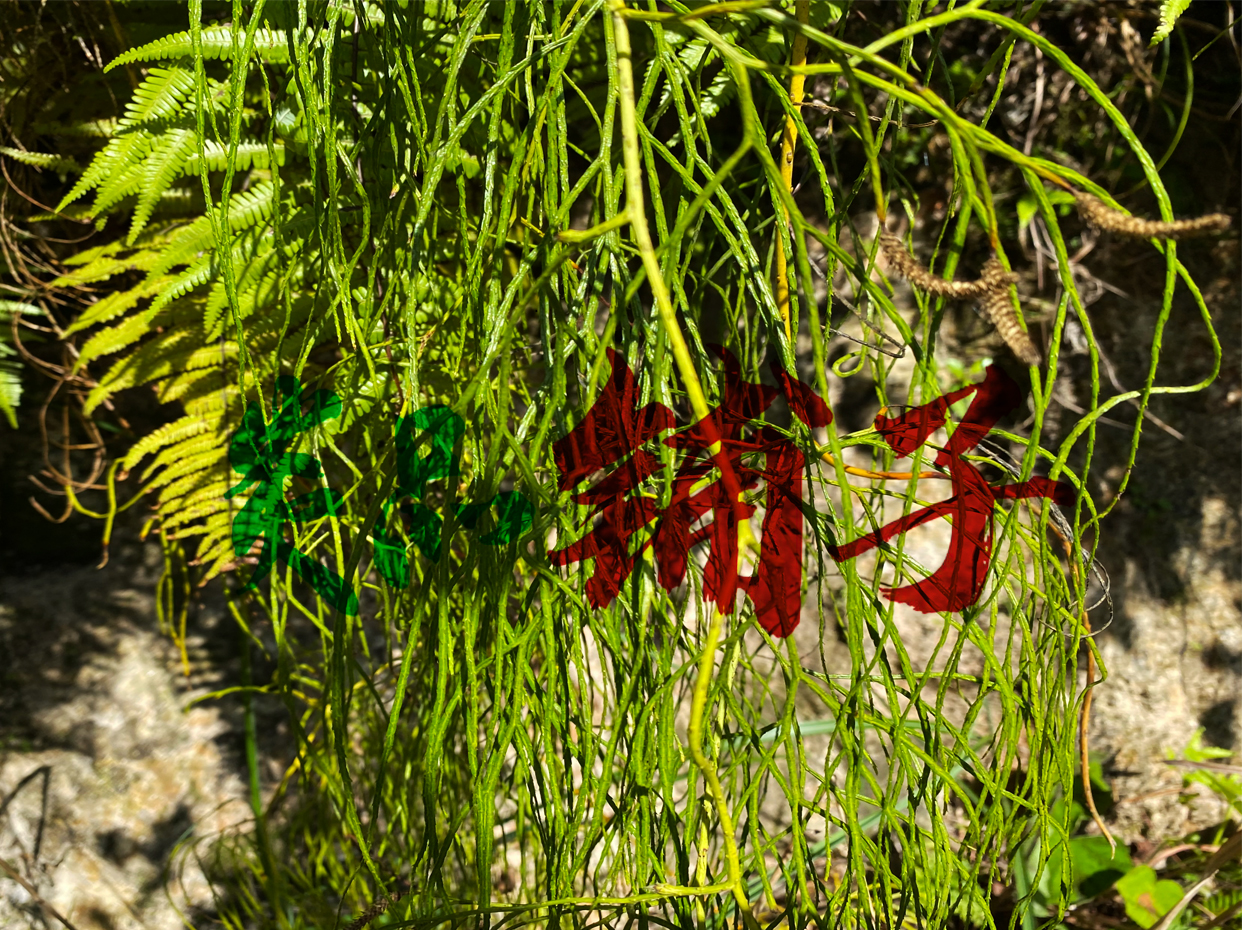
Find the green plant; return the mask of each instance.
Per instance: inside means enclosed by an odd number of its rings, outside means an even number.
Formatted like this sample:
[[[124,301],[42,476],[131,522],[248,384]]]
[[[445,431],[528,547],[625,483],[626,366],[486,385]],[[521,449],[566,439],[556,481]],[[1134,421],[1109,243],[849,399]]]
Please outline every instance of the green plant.
[[[1120,404],[1205,387],[1221,356],[1208,312],[1172,241],[1150,245],[1167,279],[1143,389],[1101,398],[1096,340],[1070,267],[1058,191],[1108,192],[1057,160],[1016,150],[987,128],[1017,41],[1031,44],[1074,79],[1136,160],[1165,220],[1172,207],[1153,161],[1109,95],[1030,23],[1040,7],[990,9],[978,1],[928,16],[915,1],[885,35],[863,43],[845,7],[815,5],[813,17],[763,3],[638,8],[616,3],[235,3],[230,15],[192,0],[189,27],[126,52],[108,67],[150,65],[103,146],[58,206],[94,221],[127,216],[124,233],[73,256],[53,286],[109,288],[72,323],[79,373],[103,369],[84,403],[88,415],[142,385],[180,414],[128,446],[119,462],[149,500],[168,557],[160,604],[178,637],[192,585],[221,575],[243,638],[243,698],[255,831],[214,849],[225,925],[320,926],[366,910],[405,880],[413,891],[376,920],[435,923],[725,923],[785,912],[796,926],[938,926],[951,917],[987,926],[986,882],[1016,883],[1015,924],[1066,903],[1051,863],[1077,862],[1069,809],[1051,802],[1072,792],[1077,654],[1084,641],[1086,586],[1102,516],[1086,492],[1050,535],[1047,503],[1000,512],[990,586],[979,605],[945,617],[930,657],[912,660],[883,584],[927,575],[901,540],[830,581],[823,544],[857,537],[920,502],[920,483],[904,479],[873,430],[783,431],[807,453],[819,511],[811,598],[821,642],[834,625],[846,643],[837,667],[755,630],[748,607],[727,619],[703,608],[701,564],[683,589],[663,591],[647,560],[608,610],[586,606],[586,572],[553,569],[547,541],[579,535],[588,512],[558,488],[549,445],[582,418],[608,377],[608,347],[639,372],[640,394],[698,420],[721,398],[705,343],[726,342],[754,381],[771,358],[788,373],[808,363],[819,395],[828,397],[829,323],[815,298],[811,242],[862,297],[867,327],[901,349],[855,349],[882,405],[923,404],[941,395],[944,296],[922,286],[908,315],[874,269],[879,244],[858,234],[857,214],[918,213],[905,145],[908,119],[931,120],[945,137],[952,206],[921,281],[954,278],[963,252],[1008,264],[989,163],[1020,176],[1055,248],[1063,293],[1050,322],[1047,368],[1028,368],[1030,428],[996,431],[1015,453],[983,456],[1023,479],[1040,470],[1088,489],[1098,420]],[[229,444],[249,403],[268,421],[277,376],[340,396],[340,415],[309,426],[290,450],[313,458],[341,502],[292,527],[289,544],[361,591],[359,615],[332,609],[286,569],[252,597],[239,589]],[[395,421],[437,403],[462,416],[461,474],[429,481],[421,500],[453,521],[457,500],[488,500],[511,484],[537,506],[532,535],[498,548],[453,535],[438,562],[419,557],[387,503],[397,482]],[[1159,383],[1162,342],[1179,282],[1194,298],[1215,356],[1195,385]],[[1089,411],[1052,446],[1043,434],[1066,324],[1074,319],[1090,347]],[[783,127],[813,139],[806,108],[787,91],[793,75],[809,76],[846,128],[799,150],[814,195],[797,198],[770,151]],[[264,692],[285,702],[298,751],[270,801],[263,795],[252,704]],[[928,78],[948,28],[993,29],[1000,46],[963,88]],[[410,586],[393,587],[375,565],[381,535],[413,555]],[[997,91],[981,112],[956,106],[993,77]],[[270,683],[255,685],[249,663],[258,648],[275,668]],[[1016,306],[1008,277],[988,298]],[[931,467],[921,448],[909,472]]]
[[[18,301],[0,300],[0,410],[14,429],[17,425],[16,412],[22,397],[21,367],[14,357],[17,353],[8,340],[8,332],[22,316],[44,316],[42,308]]]
[[[1236,849],[1225,848],[1231,840],[1237,846],[1238,826],[1227,819],[1216,827],[1173,840],[1172,855],[1162,856],[1158,851],[1145,862],[1134,862],[1127,847],[1112,849],[1106,837],[1085,833],[1090,822],[1081,791],[1076,791],[1068,805],[1059,797],[1051,807],[1052,819],[1065,825],[1066,837],[1056,842],[1035,894],[1034,915],[1047,917],[1055,914],[1060,901],[1075,907],[1077,924],[1091,921],[1093,912],[1117,900],[1130,921],[1144,930],[1155,927],[1225,926],[1242,908],[1241,876]],[[1202,730],[1196,732],[1176,761],[1186,767],[1185,785],[1203,784],[1236,811],[1242,777],[1223,765],[1220,771],[1212,768],[1232,753],[1202,744]],[[1021,873],[1031,875],[1040,856],[1039,842],[1033,837],[1021,851],[1016,865]],[[1106,813],[1113,801],[1098,762],[1090,765],[1090,779]],[[1213,890],[1198,897],[1210,881]]]

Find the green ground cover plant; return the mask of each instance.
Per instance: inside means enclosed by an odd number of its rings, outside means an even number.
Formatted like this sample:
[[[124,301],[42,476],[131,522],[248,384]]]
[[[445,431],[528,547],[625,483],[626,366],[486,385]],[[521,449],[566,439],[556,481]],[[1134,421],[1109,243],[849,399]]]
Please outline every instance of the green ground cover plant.
[[[43,284],[86,304],[56,335],[71,348],[59,375],[80,390],[84,427],[118,437],[84,482],[65,470],[68,505],[106,519],[140,501],[165,552],[161,620],[182,645],[197,587],[217,584],[242,635],[242,683],[214,697],[243,704],[253,832],[185,845],[217,881],[215,912],[186,919],[231,927],[436,926],[922,927],[1054,924],[1080,901],[1115,891],[1144,928],[1172,911],[1172,892],[1103,836],[1079,836],[1094,812],[1078,727],[1099,667],[1091,630],[1096,550],[1129,475],[1153,396],[1204,390],[1218,374],[1221,349],[1198,287],[1178,257],[1175,233],[1212,231],[1220,220],[1178,227],[1160,167],[1106,88],[1038,28],[1042,2],[881,5],[891,28],[876,36],[862,7],[846,3],[396,2],[191,2],[186,6],[132,4],[116,28],[139,23],[97,80],[122,93],[115,121],[80,111],[35,127],[6,158],[66,177],[62,199],[26,223],[69,217],[102,230]],[[975,606],[925,619],[941,631],[930,657],[911,658],[883,589],[929,575],[898,538],[868,561],[835,563],[826,552],[924,504],[930,447],[900,465],[872,427],[811,430],[769,418],[808,460],[807,624],[844,641],[849,662],[830,662],[757,627],[749,600],[728,616],[705,604],[702,560],[669,592],[646,557],[608,608],[588,604],[589,565],[554,566],[547,551],[582,535],[590,514],[558,486],[551,445],[580,422],[610,377],[609,347],[636,373],[641,403],[664,403],[687,425],[720,404],[724,383],[710,345],[724,343],[755,383],[774,365],[828,399],[834,380],[867,375],[882,408],[922,405],[983,377],[943,346],[959,288],[988,257],[997,272],[975,295],[1004,340],[991,350],[1027,391],[1026,405],[968,459],[1007,481],[1046,476],[1076,489],[1072,507],[1037,499],[998,508],[989,585]],[[1017,47],[1035,48],[1072,83],[1154,203],[1154,225],[1135,225],[1104,185],[1057,149],[1017,148],[989,126]],[[1133,235],[1165,275],[1142,388],[1105,396],[1093,328],[1069,255],[1087,219],[1111,235]],[[1015,231],[1038,221],[1055,252],[1061,293],[1037,331],[1009,274]],[[1090,403],[1069,429],[1044,434],[1068,324],[1084,334],[1090,365]],[[1162,378],[1162,354],[1177,292],[1189,293],[1212,352],[1194,384]],[[860,220],[867,211],[895,231],[925,216],[916,169],[934,149],[949,203],[915,252],[890,253]],[[1138,405],[1121,490],[1101,504],[1089,493],[1098,423],[1127,404]],[[263,694],[284,703],[295,748],[280,782],[264,786],[253,704]],[[134,431],[120,412],[140,388],[165,412],[157,428]],[[987,37],[986,54],[946,62],[945,39],[968,27]],[[269,451],[272,500],[259,508],[248,468]],[[32,307],[41,287],[28,278],[0,316]],[[402,506],[437,515],[435,544]],[[851,324],[832,295],[844,280],[853,296]],[[19,402],[0,367],[1,410]],[[96,150],[73,148],[94,119]],[[761,541],[743,529],[743,549],[753,562]],[[863,338],[843,349],[840,333],[860,324]],[[668,495],[674,461],[650,490]]]

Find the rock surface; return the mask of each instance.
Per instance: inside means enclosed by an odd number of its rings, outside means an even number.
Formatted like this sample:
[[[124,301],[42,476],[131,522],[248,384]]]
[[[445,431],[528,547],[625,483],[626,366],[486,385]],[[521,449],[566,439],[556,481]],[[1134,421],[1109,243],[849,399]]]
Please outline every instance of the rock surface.
[[[182,709],[212,684],[212,676],[184,679],[177,650],[157,628],[152,602],[160,555],[156,545],[117,553],[104,571],[84,567],[39,570],[0,579],[0,655],[5,656],[5,680],[0,695],[0,856],[50,905],[80,930],[173,930],[211,904],[211,893],[193,850],[217,834],[244,826],[250,816],[236,762],[234,726],[210,703]],[[0,927],[58,926],[39,900],[17,882],[0,875]]]

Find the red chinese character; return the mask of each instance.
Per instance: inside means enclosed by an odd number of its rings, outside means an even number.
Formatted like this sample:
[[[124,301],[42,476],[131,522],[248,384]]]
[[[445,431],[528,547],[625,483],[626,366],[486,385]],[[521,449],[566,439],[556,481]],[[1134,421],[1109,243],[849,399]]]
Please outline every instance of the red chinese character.
[[[1049,497],[1057,504],[1068,505],[1075,501],[1074,489],[1067,483],[1036,477],[1024,482],[994,488],[962,456],[977,445],[1001,417],[1020,405],[1023,396],[1017,384],[1001,369],[989,365],[984,381],[911,409],[899,417],[878,416],[874,424],[888,445],[901,457],[909,456],[946,422],[946,412],[951,404],[975,393],[969,409],[944,450],[937,453],[935,465],[949,472],[954,493],[949,499],[922,508],[888,524],[878,531],[841,546],[832,556],[840,563],[937,517],[951,517],[954,522],[946,560],[932,575],[915,584],[881,590],[892,600],[910,605],[921,612],[959,611],[976,603],[982,591],[991,557],[994,507],[996,500]]]
[[[633,570],[634,557],[652,546],[659,583],[669,591],[684,581],[690,549],[705,541],[710,547],[704,574],[704,593],[725,614],[731,613],[739,588],[752,598],[760,624],[773,635],[788,636],[799,623],[802,573],[802,452],[777,430],[766,425],[743,432],[783,392],[793,413],[810,427],[827,426],[832,414],[818,396],[773,364],[779,388],[743,381],[738,361],[722,347],[713,347],[725,360],[724,400],[709,416],[663,442],[686,456],[674,478],[669,506],[661,510],[654,497],[641,495],[639,486],[661,469],[660,459],[639,447],[674,426],[673,413],[659,403],[636,409],[637,392],[632,373],[611,349],[612,379],[582,422],[553,446],[562,491],[568,491],[596,471],[619,462],[619,467],[573,499],[593,507],[594,529],[575,543],[548,554],[558,566],[594,558],[596,567],[587,585],[588,600],[594,608],[609,605]],[[751,577],[738,576],[738,528],[756,509],[740,499],[742,491],[755,488],[761,479],[766,482],[766,512],[762,529],[759,566]],[[747,453],[763,453],[766,467],[760,470],[742,462]],[[651,524],[651,535],[631,553],[631,537]],[[705,526],[691,529],[710,512],[712,519]],[[714,466],[720,474],[709,479]]]

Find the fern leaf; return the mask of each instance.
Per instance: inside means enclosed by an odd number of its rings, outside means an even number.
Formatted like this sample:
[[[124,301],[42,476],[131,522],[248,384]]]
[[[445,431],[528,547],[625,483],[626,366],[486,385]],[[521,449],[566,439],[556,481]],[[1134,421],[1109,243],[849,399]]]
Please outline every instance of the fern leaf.
[[[226,507],[221,507],[219,502],[208,505],[199,505],[203,512],[194,513],[195,518],[207,517],[202,523],[183,529],[171,534],[171,538],[176,539],[192,538],[194,536],[220,537],[230,533],[232,520],[231,515]],[[161,522],[165,529],[185,524],[184,520],[175,523],[171,520]],[[173,517],[180,516],[180,510]]]
[[[124,243],[118,240],[114,240],[105,244],[81,251],[64,259],[61,263],[70,266],[80,266],[85,265],[101,257],[115,255],[129,248]]]
[[[0,153],[21,163],[41,169],[46,169],[61,173],[81,173],[82,169],[73,158],[64,156],[25,151],[5,146],[0,146]]]
[[[17,362],[7,359],[0,358],[0,411],[5,417],[13,429],[17,428],[16,410],[20,403],[22,394],[21,367]],[[0,348],[8,348],[1,344]]]
[[[240,318],[244,320],[249,318],[257,308],[264,305],[275,289],[279,276],[278,271],[268,271],[278,253],[270,248],[249,262],[238,276],[237,285]],[[227,291],[223,280],[218,280],[209,294],[203,317],[203,326],[210,341],[219,338],[223,329],[223,312],[228,306]]]
[[[230,341],[222,345],[216,344],[202,345],[185,357],[181,364],[181,371],[191,371],[203,368],[225,364],[237,355],[237,345]]]
[[[72,123],[63,123],[52,121],[38,121],[33,124],[32,130],[35,135],[49,135],[65,137],[110,138],[117,128],[117,120],[108,118],[96,120],[85,120]]]
[[[56,279],[51,284],[56,287],[71,287],[106,280],[117,274],[129,271],[146,271],[159,257],[159,251],[143,249],[123,258],[112,255],[105,255],[96,259],[86,266]]]
[[[208,474],[213,468],[218,472],[222,465],[226,463],[226,457],[220,449],[213,448],[208,451],[182,457],[164,469],[144,486],[147,491],[158,489],[182,478]]]
[[[184,100],[195,87],[194,72],[180,67],[153,67],[134,93],[130,101],[126,104],[125,113],[119,124],[119,129],[150,121],[169,119],[180,111]]]
[[[129,290],[114,292],[89,307],[66,330],[67,335],[76,333],[95,325],[110,321],[130,310],[142,299],[154,296],[164,287],[169,279],[165,277],[143,283]]]
[[[220,483],[221,478],[227,478],[227,460],[223,457],[206,456],[198,468],[180,476],[166,485],[157,500],[157,507],[161,513],[167,513],[168,503],[176,501],[192,491],[207,487],[211,483]]]
[[[196,261],[184,272],[173,279],[169,286],[153,303],[153,309],[157,309],[215,278],[218,270],[218,265],[214,252],[204,255]],[[232,252],[232,261],[235,268],[243,267],[252,260],[254,253],[263,251],[265,240],[270,240],[273,234],[271,230],[249,230],[235,240]]]
[[[237,506],[223,497],[232,485],[227,482],[218,482],[201,487],[184,497],[169,501],[161,518],[162,525],[168,529],[222,511],[226,513]]]
[[[105,67],[105,72],[122,65],[137,61],[148,61],[180,58],[194,55],[194,49],[191,33],[186,30],[159,39],[138,48],[129,50],[116,58]],[[208,60],[229,59],[232,55],[234,29],[231,25],[205,27],[201,31],[201,46],[203,57]],[[255,35],[253,54],[259,59],[269,62],[284,62],[288,60],[288,46],[284,34],[275,30],[259,29]]]
[[[97,358],[114,353],[133,344],[152,332],[158,322],[145,313],[140,313],[127,318],[120,323],[99,332],[86,341],[75,364],[75,372]],[[182,341],[190,335],[182,334]]]
[[[29,316],[46,316],[44,309],[34,305],[22,302],[7,300],[0,300],[0,323],[7,324],[18,314]]]
[[[239,391],[236,385],[217,382],[216,389],[187,399],[182,404],[187,413],[202,417],[214,423],[218,423],[220,419],[235,409],[240,420],[240,409],[237,405],[239,397]],[[156,385],[157,393],[163,385]]]
[[[189,293],[196,288],[210,281],[216,272],[213,256],[205,255],[186,270],[177,276],[167,279],[168,283],[152,303],[151,310],[156,311]]]
[[[161,404],[168,404],[172,401],[179,400],[189,409],[190,391],[196,391],[195,397],[205,394],[219,394],[221,388],[222,368],[195,368],[160,382],[155,388],[155,394]],[[201,384],[206,380],[210,380],[212,384]]]
[[[180,230],[151,269],[150,276],[160,275],[180,264],[186,264],[197,258],[199,253],[214,247],[214,236],[210,217],[204,215]],[[265,222],[271,217],[274,206],[274,185],[270,182],[262,182],[249,190],[235,195],[230,199],[229,214],[229,228],[235,233]]]
[[[145,481],[159,469],[185,457],[199,454],[214,449],[222,456],[227,456],[228,438],[211,431],[210,433],[185,438],[168,448],[164,449],[144,471],[140,480]]]
[[[138,164],[145,155],[151,145],[151,135],[143,130],[112,138],[106,146],[96,155],[79,180],[57,206],[55,212],[59,212],[105,180],[112,177],[126,165]]]
[[[195,133],[188,129],[177,129],[164,134],[146,159],[143,166],[143,176],[138,204],[135,210],[128,241],[132,242],[145,226],[161,196],[171,185],[181,171],[195,142]]]
[[[214,501],[203,501],[194,508],[194,512],[189,519],[181,519],[182,511],[180,507],[163,523],[167,527],[171,525],[183,525],[195,519],[202,520],[197,531],[194,535],[205,533],[214,535],[223,532],[227,533],[231,527],[232,517],[230,502],[221,499]],[[184,531],[188,536],[190,531]]]
[[[1159,9],[1159,24],[1148,46],[1154,47],[1169,37],[1178,20],[1190,5],[1191,0],[1162,0]]]
[[[212,425],[202,416],[188,415],[161,427],[145,436],[131,447],[121,465],[122,471],[129,471],[146,456],[165,447],[194,437],[209,431]]]
[[[148,148],[141,160],[117,165],[108,183],[101,183],[91,210],[93,216],[97,217],[126,197],[140,193],[145,175],[144,165],[151,148]]]
[[[25,218],[27,223],[56,221],[66,219],[81,220],[88,219],[90,215],[89,207],[80,204],[70,206],[60,213],[48,212],[41,212],[30,215]]]
[[[266,143],[256,142],[239,142],[232,162],[236,171],[244,171],[252,169],[269,169],[273,153],[277,165],[283,165],[285,161],[285,150],[283,145],[279,143],[274,144],[270,153]],[[204,146],[204,153],[208,171],[225,171],[229,163],[227,146],[208,140]],[[196,149],[184,163],[182,174],[194,175],[199,173],[200,156]]]
[[[165,516],[161,516],[161,520],[170,520],[179,518],[182,512],[197,508],[203,505],[212,505],[226,509],[239,506],[224,499],[224,494],[237,482],[230,480],[235,476],[230,471],[230,479],[202,486],[179,498],[169,499],[165,505]]]
[[[157,398],[163,403],[180,400],[188,411],[193,402],[205,398],[219,400],[222,389],[223,371],[219,368],[209,368],[205,367],[181,372],[177,375],[162,382],[156,386]],[[216,407],[211,408],[218,413],[223,411],[224,404],[218,402]]]
[[[204,554],[198,555],[189,564],[196,567],[204,565],[208,566],[204,572],[199,584],[205,584],[218,575],[233,569],[237,563],[237,558],[233,550],[230,537],[226,534],[218,540],[202,540],[199,545],[199,552]]]
[[[194,344],[195,333],[191,330],[180,329],[169,333],[163,333],[161,339],[147,343],[136,351],[118,360],[88,396],[84,406],[84,413],[88,414],[113,393],[168,376],[171,371],[185,367],[181,363],[195,351]],[[107,354],[101,350],[98,354]]]

